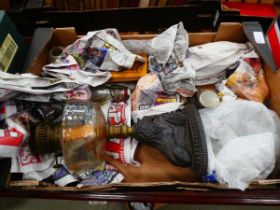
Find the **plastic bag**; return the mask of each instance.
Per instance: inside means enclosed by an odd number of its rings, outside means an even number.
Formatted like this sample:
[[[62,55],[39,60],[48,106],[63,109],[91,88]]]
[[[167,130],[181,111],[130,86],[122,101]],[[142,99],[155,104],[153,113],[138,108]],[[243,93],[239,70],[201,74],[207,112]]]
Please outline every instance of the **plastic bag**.
[[[263,71],[260,60],[259,58],[245,58],[240,61],[239,65],[233,74],[227,79],[226,86],[228,86],[234,93],[243,98],[244,98],[255,101],[262,102],[264,101],[269,92],[269,90],[265,80],[264,72]]]
[[[227,184],[231,188],[235,188],[243,190],[249,185],[251,181],[267,178],[274,168],[276,157],[276,151],[278,150],[279,132],[279,119],[275,113],[266,108],[263,104],[255,102],[243,100],[235,100],[221,103],[219,106],[213,109],[207,108],[200,110],[201,118],[204,126],[208,149],[208,176],[215,177],[217,182]]]

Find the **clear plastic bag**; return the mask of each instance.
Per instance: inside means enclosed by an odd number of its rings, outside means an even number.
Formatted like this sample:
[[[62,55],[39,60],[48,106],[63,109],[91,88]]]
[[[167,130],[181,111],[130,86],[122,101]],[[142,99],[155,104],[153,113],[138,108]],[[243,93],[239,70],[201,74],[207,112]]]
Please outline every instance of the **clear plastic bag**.
[[[214,176],[219,183],[227,184],[231,188],[235,188],[245,190],[252,181],[267,178],[272,171],[274,167],[276,159],[276,151],[278,150],[279,132],[279,119],[274,112],[266,108],[263,104],[255,102],[242,100],[222,102],[217,108],[207,108],[200,110],[200,112],[206,135],[208,150],[208,176]]]
[[[267,96],[269,92],[268,86],[267,86],[264,73],[262,68],[261,63],[259,58],[245,58],[241,60],[240,59],[239,65],[233,74],[227,79],[226,86],[227,86],[237,95],[243,98],[255,101],[262,102],[264,101]]]

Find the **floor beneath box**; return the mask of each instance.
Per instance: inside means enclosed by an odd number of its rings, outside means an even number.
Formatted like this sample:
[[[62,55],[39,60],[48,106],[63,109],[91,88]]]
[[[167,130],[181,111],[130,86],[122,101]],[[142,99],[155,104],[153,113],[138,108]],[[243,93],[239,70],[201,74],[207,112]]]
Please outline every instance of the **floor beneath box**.
[[[0,209],[3,210],[94,210],[127,210],[124,203],[111,202],[109,203],[105,202],[85,201],[73,201],[59,200],[37,199],[10,198],[0,198]],[[191,205],[173,204],[169,204],[157,210],[225,210],[223,209],[232,210],[274,210],[279,209],[279,207],[263,206],[226,206],[222,205],[218,206],[212,205]]]

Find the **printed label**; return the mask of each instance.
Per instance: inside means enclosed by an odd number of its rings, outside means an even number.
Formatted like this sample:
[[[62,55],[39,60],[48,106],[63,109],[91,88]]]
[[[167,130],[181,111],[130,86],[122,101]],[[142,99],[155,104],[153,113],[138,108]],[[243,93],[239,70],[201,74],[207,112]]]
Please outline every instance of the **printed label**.
[[[262,32],[253,32],[254,38],[256,42],[256,43],[261,44],[265,44],[265,40]]]
[[[122,138],[113,138],[115,139],[110,139],[107,141],[106,148],[107,154],[123,163],[125,163],[126,162],[124,156],[124,139]]]
[[[10,130],[0,130],[0,146],[3,145],[9,146],[13,146],[15,147],[19,146],[23,139],[23,134],[18,131],[14,128]]]
[[[126,103],[122,102],[118,103],[112,103],[110,107],[109,108],[108,114],[109,124],[112,125],[121,125],[126,124],[126,118],[125,113]]]
[[[104,60],[108,50],[105,48],[100,48],[100,49],[95,47],[91,48],[90,47],[86,49],[87,53],[87,55],[91,61],[92,62],[97,66],[100,67],[102,64]]]
[[[41,158],[39,156],[35,156],[30,149],[28,145],[24,145],[26,146],[22,147],[21,152],[20,150],[19,155],[20,165],[22,166],[26,166],[26,165],[42,163],[43,162]]]
[[[170,95],[160,92],[161,93],[157,93],[155,100],[155,106],[168,103],[174,103],[178,101],[177,95]]]
[[[18,47],[16,43],[13,39],[11,35],[9,34],[8,33],[0,49],[0,70],[6,72],[10,66],[11,63],[18,49]]]

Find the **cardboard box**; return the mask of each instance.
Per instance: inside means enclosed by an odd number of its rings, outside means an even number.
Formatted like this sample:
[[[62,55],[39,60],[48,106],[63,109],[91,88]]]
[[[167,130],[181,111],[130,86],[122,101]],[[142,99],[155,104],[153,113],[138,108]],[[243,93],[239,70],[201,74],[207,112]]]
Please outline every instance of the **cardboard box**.
[[[11,191],[18,195],[37,197],[44,196],[66,199],[83,199],[112,200],[110,201],[121,200],[141,201],[150,202],[174,202],[197,203],[227,203],[236,204],[240,203],[253,204],[266,204],[270,201],[274,204],[280,204],[279,195],[280,189],[274,190],[275,184],[279,183],[279,180],[261,182],[257,182],[249,188],[269,188],[266,190],[252,190],[245,192],[239,192],[228,190],[226,186],[201,183],[199,179],[195,176],[189,168],[178,167],[172,164],[157,150],[149,146],[141,145],[137,150],[136,155],[136,159],[141,163],[140,167],[124,165],[114,160],[109,160],[109,162],[117,167],[126,177],[124,183],[105,185],[107,186],[89,187],[80,189],[68,187],[38,186],[40,182],[11,182],[7,191]],[[189,38],[191,46],[218,41],[229,41],[241,43],[247,42],[248,38],[257,46],[256,49],[259,49],[258,43],[252,39],[251,33],[258,32],[259,28],[248,29],[244,30],[244,25],[237,23],[222,23],[217,32],[201,33],[190,33]],[[55,29],[50,40],[33,61],[33,63],[28,69],[31,73],[39,74],[42,66],[46,63],[48,51],[54,43],[65,46],[75,41],[77,36],[72,28]],[[264,57],[263,62],[263,67],[271,93],[268,102],[268,107],[272,109],[280,116],[280,93],[279,91],[280,85],[279,81],[280,77],[280,72],[271,71],[274,63],[266,59],[269,53],[261,48],[258,52]],[[124,39],[149,39],[156,35],[127,35],[122,37]],[[265,48],[266,45],[260,44]]]
[[[28,50],[28,45],[24,40],[22,36],[18,33],[14,25],[9,18],[4,12],[5,11],[0,11],[0,66],[0,70],[11,73],[20,73],[22,72]]]

